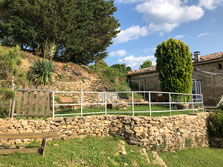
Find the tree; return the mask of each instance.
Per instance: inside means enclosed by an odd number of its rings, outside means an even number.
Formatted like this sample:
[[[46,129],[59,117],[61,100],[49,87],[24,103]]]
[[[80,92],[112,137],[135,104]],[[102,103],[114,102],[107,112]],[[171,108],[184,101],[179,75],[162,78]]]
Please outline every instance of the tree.
[[[152,66],[152,62],[149,60],[146,61],[142,64],[140,65],[140,69],[147,68],[147,67],[151,67]]]
[[[183,42],[179,40],[173,39],[172,38],[168,40],[163,42],[163,43],[158,45],[155,54],[156,59],[157,57],[157,62],[156,69],[158,70],[159,74],[159,79],[161,83],[160,86],[162,91],[168,92],[189,93],[191,92],[192,86],[192,69],[193,71],[192,62],[192,55],[189,49],[189,46],[187,45]]]
[[[3,0],[0,4],[0,38],[3,44],[15,46],[16,44],[20,45],[21,49],[33,52],[45,58],[51,59],[57,57],[77,63],[82,64],[87,64],[106,57],[107,56],[106,49],[111,43],[112,38],[119,32],[118,28],[119,24],[113,15],[116,10],[113,0],[52,0],[48,1],[44,0]]]

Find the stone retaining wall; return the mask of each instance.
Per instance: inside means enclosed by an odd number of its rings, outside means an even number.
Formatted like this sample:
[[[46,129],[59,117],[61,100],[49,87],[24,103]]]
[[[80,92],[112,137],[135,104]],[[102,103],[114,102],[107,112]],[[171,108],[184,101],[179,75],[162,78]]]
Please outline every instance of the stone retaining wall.
[[[28,133],[33,132],[37,133],[46,132],[58,132],[62,139],[87,136],[100,136],[102,137],[112,135],[117,135],[122,137],[131,144],[134,144],[146,147],[148,149],[161,149],[165,151],[169,150],[170,151],[188,148],[189,147],[204,146],[208,146],[207,128],[206,121],[209,114],[207,113],[199,113],[196,115],[187,115],[165,116],[161,117],[127,116],[94,116],[78,117],[56,118],[55,119],[49,118],[46,120],[32,120],[0,119],[0,133]],[[0,144],[2,145],[7,144],[12,145],[10,144],[25,142],[20,140],[12,140],[6,141],[2,140]]]

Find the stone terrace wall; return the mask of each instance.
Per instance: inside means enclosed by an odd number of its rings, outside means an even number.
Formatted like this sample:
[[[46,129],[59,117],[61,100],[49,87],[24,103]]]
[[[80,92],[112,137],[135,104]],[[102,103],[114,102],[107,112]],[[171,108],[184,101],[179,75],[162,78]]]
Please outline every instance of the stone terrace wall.
[[[46,120],[32,120],[0,119],[0,133],[26,133],[33,132],[37,133],[46,132],[58,132],[62,139],[87,136],[100,136],[102,137],[112,135],[117,135],[122,137],[131,144],[134,144],[146,147],[148,149],[161,149],[165,151],[184,149],[188,147],[204,146],[208,146],[207,128],[206,121],[209,114],[207,113],[200,113],[196,115],[181,115],[160,117],[124,116],[94,116],[80,117],[54,118],[56,119],[49,118]],[[18,143],[25,142],[20,140],[15,140],[5,141],[0,141],[0,145]]]

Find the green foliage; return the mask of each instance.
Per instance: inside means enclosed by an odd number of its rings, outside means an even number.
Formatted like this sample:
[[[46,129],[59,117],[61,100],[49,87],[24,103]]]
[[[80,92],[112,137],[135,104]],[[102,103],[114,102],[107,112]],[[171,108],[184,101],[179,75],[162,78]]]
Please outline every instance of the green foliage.
[[[132,70],[130,66],[127,66],[126,68],[127,72],[131,72]]]
[[[17,46],[14,48],[12,48],[8,50],[3,49],[0,45],[0,48],[0,78],[2,79],[6,79],[11,76],[16,76],[19,72],[19,67],[21,64],[21,56],[19,47]]]
[[[49,1],[43,0],[2,0],[0,4],[1,20],[0,25],[0,38],[3,45],[12,46],[19,44],[22,49],[34,52],[36,54],[48,59],[57,58],[82,64],[87,64],[106,57],[107,56],[106,49],[112,43],[112,39],[120,31],[116,29],[120,26],[118,22],[113,15],[116,10],[113,0],[53,0]]]
[[[97,61],[96,61],[94,65],[90,65],[89,67],[89,71],[92,73],[94,73],[99,72],[104,70],[108,67],[109,67],[104,60],[99,60]]]
[[[210,137],[212,137],[223,138],[223,112],[217,112],[219,113],[215,113],[211,114],[209,118],[208,119],[208,132]]]
[[[149,60],[146,61],[142,64],[140,65],[140,69],[147,68],[147,67],[151,67],[152,66],[152,62]]]
[[[10,99],[14,98],[15,96],[15,92],[8,88],[0,88],[0,118],[4,118],[7,117],[9,112],[8,111],[9,108],[8,105],[6,106],[5,107],[4,102],[6,102]]]
[[[41,62],[38,58],[38,60],[34,62],[27,73],[27,76],[28,80],[32,82],[36,85],[42,85],[40,84],[46,85],[52,82],[52,73],[55,67],[52,61],[42,60]]]
[[[101,61],[97,61],[94,65],[89,66],[89,68],[90,72],[95,73],[96,73],[101,77],[102,81],[103,87],[106,87],[108,91],[120,91],[129,90],[129,88],[127,82],[127,68],[125,64],[117,64],[113,65],[110,67],[103,61],[105,60],[99,60]]]
[[[189,46],[184,44],[184,42],[177,40],[171,38],[171,39],[168,40],[163,42],[163,43],[158,45],[156,51],[155,56],[157,59],[157,65],[156,69],[158,70],[159,74],[159,79],[161,83],[160,86],[162,91],[169,92],[187,93],[191,93],[192,85],[192,69],[193,71],[192,62],[192,58],[191,53],[189,49]]]
[[[11,89],[7,88],[0,88],[0,98],[1,100],[0,101],[3,101],[14,98],[15,96],[14,90],[13,92]]]

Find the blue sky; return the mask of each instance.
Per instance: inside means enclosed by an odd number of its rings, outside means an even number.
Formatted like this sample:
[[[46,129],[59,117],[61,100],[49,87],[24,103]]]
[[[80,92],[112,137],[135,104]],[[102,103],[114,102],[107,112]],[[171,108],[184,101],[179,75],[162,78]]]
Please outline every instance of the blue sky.
[[[191,52],[200,51],[201,55],[205,55],[223,51],[223,0],[115,0],[115,5],[118,9],[115,15],[121,25],[120,28],[121,32],[118,34],[117,38],[113,39],[113,43],[107,50],[109,56],[104,60],[110,65],[120,63],[124,63],[129,66],[134,70],[139,69],[140,64],[147,60],[151,60],[155,66],[156,61],[154,54],[156,46],[169,38],[175,38],[184,41],[190,48]]]

